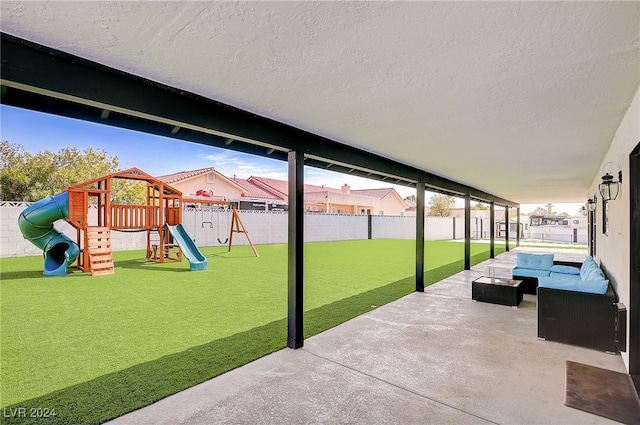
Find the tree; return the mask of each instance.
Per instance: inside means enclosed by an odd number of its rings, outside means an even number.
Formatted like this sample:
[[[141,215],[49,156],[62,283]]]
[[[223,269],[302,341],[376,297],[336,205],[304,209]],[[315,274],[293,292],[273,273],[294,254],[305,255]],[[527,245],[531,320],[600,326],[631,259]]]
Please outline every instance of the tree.
[[[136,181],[121,179],[113,179],[111,185],[111,203],[122,204],[146,205],[147,199],[147,186],[146,182]]]
[[[417,202],[417,198],[416,195],[409,195],[404,198],[405,202],[406,201],[414,202],[415,203]]]
[[[20,145],[10,143],[6,141],[1,141],[0,146],[0,200],[24,200],[24,194],[29,191],[30,179],[27,173],[25,173],[25,155],[23,147]]]
[[[547,213],[547,209],[542,207],[537,207],[536,209],[532,211],[529,215],[534,215],[543,216],[548,215]]]
[[[450,214],[450,210],[455,204],[455,198],[447,195],[435,194],[430,198],[429,205],[428,216],[448,217]]]
[[[478,202],[471,207],[472,210],[488,210],[490,207],[488,205]]]
[[[75,148],[64,148],[56,153],[46,150],[34,154],[24,151],[23,146],[4,141],[0,145],[0,199],[14,201],[36,201],[51,195],[59,193],[66,187],[112,173],[119,170],[119,161],[117,157],[109,157],[105,150],[99,150],[89,147],[82,151]],[[112,194],[120,203],[144,203],[146,186],[143,190],[139,185],[133,185],[123,181],[113,185]]]

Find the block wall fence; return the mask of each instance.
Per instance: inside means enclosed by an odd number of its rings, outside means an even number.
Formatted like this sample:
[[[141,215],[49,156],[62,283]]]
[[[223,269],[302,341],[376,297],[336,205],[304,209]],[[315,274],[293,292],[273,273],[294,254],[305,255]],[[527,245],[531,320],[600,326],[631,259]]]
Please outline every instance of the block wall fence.
[[[348,215],[317,213],[307,213],[305,217],[305,241],[310,242],[369,239],[415,239],[415,216],[371,216],[371,229],[369,229],[369,215]],[[186,208],[183,215],[183,227],[199,247],[218,246],[224,245],[229,235],[231,216],[229,212],[210,209],[192,209]],[[41,251],[22,236],[18,226],[18,218],[21,212],[28,207],[30,203],[1,201],[0,206],[0,258],[37,255],[42,255]],[[266,211],[240,211],[240,217],[255,244],[270,244],[287,243],[287,213]],[[464,219],[451,217],[427,217],[425,224],[425,240],[437,240],[464,239]],[[146,249],[146,231],[130,232],[112,231],[112,246],[115,251]],[[76,230],[62,219],[54,223],[55,228],[69,236],[72,240],[76,240]],[[248,245],[245,235],[236,233],[233,241],[233,245]],[[97,209],[89,209],[89,220],[96,222]],[[479,226],[473,219],[472,224],[472,237],[488,237],[488,234],[474,236],[474,228]],[[489,224],[487,219],[482,228],[489,230]]]

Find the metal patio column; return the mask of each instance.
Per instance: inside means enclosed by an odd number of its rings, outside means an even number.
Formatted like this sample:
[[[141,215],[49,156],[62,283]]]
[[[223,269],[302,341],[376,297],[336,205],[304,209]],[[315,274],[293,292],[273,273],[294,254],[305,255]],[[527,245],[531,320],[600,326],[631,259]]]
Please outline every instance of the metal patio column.
[[[303,272],[304,252],[303,254],[304,232],[303,220],[304,216],[304,154],[297,151],[288,152],[288,339],[287,343],[288,347],[296,349],[302,347],[304,339],[303,326],[303,291],[304,287]]]
[[[506,227],[505,242],[505,251],[507,252],[510,250],[509,245],[509,235],[510,231],[509,214],[509,207],[505,205],[505,223]]]
[[[516,227],[517,231],[516,236],[516,247],[519,247],[520,245],[520,207],[517,207],[516,210]]]
[[[424,238],[425,230],[425,185],[421,178],[416,185],[416,290],[418,292],[424,292],[424,248],[425,242]]]
[[[465,195],[465,232],[464,255],[464,270],[470,270],[471,264],[471,206],[471,202],[470,193],[467,192]]]
[[[490,221],[489,225],[490,239],[490,257],[491,259],[495,258],[495,204],[494,202],[490,202]]]
[[[640,376],[640,259],[637,254],[640,250],[640,142],[634,149],[629,156],[629,220],[629,287],[628,326],[629,336],[627,342],[627,347],[629,358],[629,372],[636,381]],[[606,208],[603,202],[603,208]]]

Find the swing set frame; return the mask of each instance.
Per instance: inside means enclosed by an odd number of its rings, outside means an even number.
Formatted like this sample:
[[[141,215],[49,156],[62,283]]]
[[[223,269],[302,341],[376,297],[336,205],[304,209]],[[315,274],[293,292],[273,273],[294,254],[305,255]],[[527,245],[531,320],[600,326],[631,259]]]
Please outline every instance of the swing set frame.
[[[183,203],[203,204],[225,206],[232,211],[231,223],[228,240],[228,252],[232,251],[231,250],[234,233],[244,233],[256,257],[259,257],[257,250],[250,237],[249,232],[246,228],[235,205],[231,205],[232,202],[220,200],[196,199],[182,198]],[[222,243],[219,238],[218,237],[218,242]],[[218,233],[219,231],[219,225],[218,227]]]

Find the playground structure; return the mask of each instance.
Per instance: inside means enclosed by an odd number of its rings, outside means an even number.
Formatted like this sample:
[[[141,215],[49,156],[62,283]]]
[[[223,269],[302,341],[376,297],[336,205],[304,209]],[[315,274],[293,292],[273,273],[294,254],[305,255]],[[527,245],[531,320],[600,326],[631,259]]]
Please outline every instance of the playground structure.
[[[68,266],[76,260],[79,270],[97,275],[114,273],[110,236],[111,230],[122,231],[147,231],[146,258],[152,261],[161,262],[172,260],[181,261],[183,254],[189,261],[191,271],[206,270],[207,261],[182,226],[182,193],[174,188],[136,168],[124,170],[65,188],[64,192],[37,202],[23,211],[18,220],[23,236],[42,249],[45,257],[44,274],[50,276],[66,274]],[[112,179],[132,180],[147,183],[147,205],[115,204],[111,202]],[[52,224],[59,219],[64,219],[77,230],[77,243],[56,230]],[[97,220],[89,222],[89,205],[97,206]],[[170,257],[171,248],[178,248],[177,257]]]

